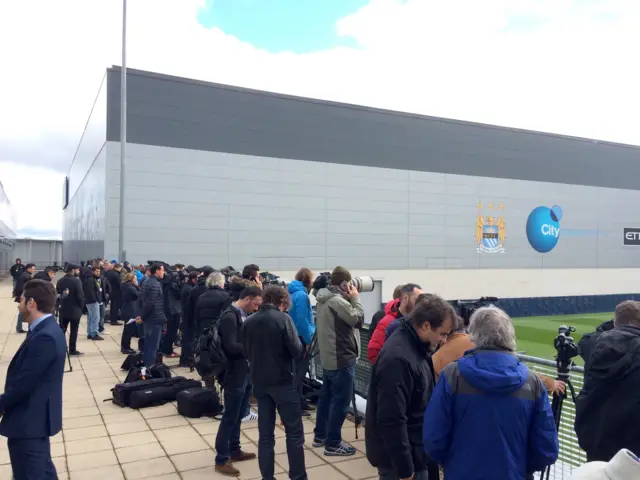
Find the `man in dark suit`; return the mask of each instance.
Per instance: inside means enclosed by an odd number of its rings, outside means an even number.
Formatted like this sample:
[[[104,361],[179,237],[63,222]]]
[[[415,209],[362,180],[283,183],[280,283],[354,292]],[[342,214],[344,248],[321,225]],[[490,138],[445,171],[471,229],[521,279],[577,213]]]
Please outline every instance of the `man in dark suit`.
[[[13,295],[17,304],[18,302],[19,304],[25,283],[31,280],[33,274],[35,270],[35,266],[32,262],[26,265],[25,269],[18,278],[15,286],[13,291]],[[26,333],[23,327],[23,321],[22,314],[19,310],[16,329],[17,333]]]
[[[0,435],[8,437],[8,447],[15,480],[40,480],[45,478],[56,479],[57,473],[51,458],[50,445],[50,437],[58,433],[62,427],[62,388],[66,349],[65,338],[55,319],[54,312],[56,300],[56,293],[52,283],[40,280],[31,280],[24,285],[19,305],[23,320],[30,326],[27,337],[14,356],[8,368],[4,392],[0,397]]]
[[[58,281],[56,287],[59,298],[59,321],[62,329],[65,334],[70,324],[69,350],[69,354],[73,356],[80,356],[83,354],[76,349],[79,325],[84,306],[84,293],[82,283],[78,277],[79,273],[79,267],[74,264],[68,264],[66,270],[66,275]]]

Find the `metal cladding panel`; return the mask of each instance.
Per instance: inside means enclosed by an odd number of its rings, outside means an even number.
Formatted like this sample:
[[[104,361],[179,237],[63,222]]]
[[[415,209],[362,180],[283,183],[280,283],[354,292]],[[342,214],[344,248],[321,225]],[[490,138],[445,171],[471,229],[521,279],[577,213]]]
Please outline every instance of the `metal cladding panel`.
[[[637,179],[640,175],[640,148],[623,145],[388,111],[245,89],[132,70],[128,70],[128,141],[133,143],[276,158],[308,160],[317,162],[498,178],[528,180],[556,183],[638,189]],[[107,140],[119,141],[119,125],[120,69],[115,68],[108,70]]]
[[[634,208],[640,201],[640,191],[378,168],[129,144],[127,162],[125,241],[127,260],[138,263],[153,259],[197,265],[240,266],[253,262],[269,270],[294,270],[304,265],[317,270],[342,264],[353,270],[572,268],[640,267],[640,247],[623,247],[623,227],[640,226],[640,214]],[[117,252],[119,184],[118,143],[107,143],[107,243],[112,242],[105,255],[113,259]],[[560,232],[557,242],[551,245],[541,229],[550,229],[554,222],[530,215],[540,207],[548,216],[555,205],[554,213],[563,212],[555,226]],[[482,221],[478,243],[478,221]]]
[[[63,212],[63,261],[70,262],[79,262],[104,256],[105,249],[106,183],[105,177],[106,173],[106,150],[102,148],[79,184],[67,207]]]

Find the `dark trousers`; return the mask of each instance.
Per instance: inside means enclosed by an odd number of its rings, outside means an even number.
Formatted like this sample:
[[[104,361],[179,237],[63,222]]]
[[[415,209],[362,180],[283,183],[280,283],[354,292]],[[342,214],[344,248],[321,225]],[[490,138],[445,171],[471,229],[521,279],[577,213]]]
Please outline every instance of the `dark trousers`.
[[[121,317],[121,309],[122,303],[121,298],[117,297],[115,298],[111,298],[110,303],[111,304],[110,311],[110,323],[116,323]]]
[[[149,367],[156,364],[157,356],[162,334],[162,325],[158,324],[148,324],[144,326],[144,340],[143,361],[146,366]]]
[[[79,318],[72,318],[60,317],[59,321],[62,329],[66,336],[67,329],[70,324],[69,348],[69,352],[73,353],[77,351],[76,347],[79,328],[80,320]]]
[[[18,332],[24,332],[23,324],[22,313],[20,312],[18,312],[16,330]]]
[[[180,363],[185,364],[193,360],[193,348],[195,340],[195,336],[194,325],[191,325],[190,323],[183,320],[182,325],[182,331],[181,352]]]
[[[274,479],[275,441],[274,433],[277,410],[284,425],[286,436],[286,445],[289,464],[289,479],[294,480],[303,480],[307,478],[305,466],[304,445],[304,429],[301,414],[301,408],[299,392],[294,385],[262,388],[254,388],[254,394],[257,398],[259,415],[258,420],[259,435],[258,452],[259,466],[263,480],[270,480]]]
[[[325,445],[329,447],[337,447],[342,443],[341,431],[353,394],[353,385],[355,374],[355,365],[354,365],[336,370],[324,370],[323,375],[323,383],[316,411],[316,426],[314,432],[315,438],[327,440]]]
[[[8,446],[13,473],[14,480],[33,480],[58,479],[56,470],[51,458],[50,441],[48,437],[40,438],[19,439],[11,438],[8,439]]]
[[[170,355],[173,351],[173,345],[177,337],[177,334],[180,322],[180,314],[170,314],[167,318],[167,329],[165,334],[162,340],[160,351],[165,355]]]
[[[400,478],[396,472],[392,469],[388,469],[378,468],[378,474],[380,480],[400,480]],[[414,474],[413,480],[429,480],[430,478],[427,470],[423,470]],[[438,480],[437,476],[436,478],[431,480]]]
[[[136,333],[139,326],[135,323],[125,324],[123,330],[121,340],[121,349],[131,349],[131,340]]]
[[[310,359],[306,356],[303,358],[295,360],[295,367],[296,371],[295,382],[295,386],[299,394],[300,398],[301,404],[305,402],[304,398],[303,387],[303,381],[309,371]]]
[[[219,426],[215,444],[215,449],[217,453],[215,460],[217,465],[222,465],[227,463],[232,455],[240,451],[241,420],[250,413],[250,404],[251,386],[247,378],[240,387],[230,388],[225,386],[223,391],[224,395],[224,411]]]

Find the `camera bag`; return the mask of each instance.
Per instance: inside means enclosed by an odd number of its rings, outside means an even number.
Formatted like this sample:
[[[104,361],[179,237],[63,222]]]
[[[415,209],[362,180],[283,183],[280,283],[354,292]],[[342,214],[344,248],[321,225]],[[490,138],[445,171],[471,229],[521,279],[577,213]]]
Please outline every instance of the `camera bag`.
[[[193,418],[199,418],[203,416],[213,417],[222,413],[223,409],[218,393],[215,389],[196,387],[183,390],[177,394],[177,403],[178,413],[186,417]]]

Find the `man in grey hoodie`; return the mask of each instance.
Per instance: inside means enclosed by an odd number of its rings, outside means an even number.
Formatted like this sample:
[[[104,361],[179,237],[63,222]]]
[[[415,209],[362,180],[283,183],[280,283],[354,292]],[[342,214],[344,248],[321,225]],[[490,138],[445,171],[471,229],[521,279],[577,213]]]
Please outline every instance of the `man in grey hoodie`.
[[[356,453],[356,449],[342,441],[341,431],[352,397],[356,363],[360,354],[360,330],[364,323],[364,310],[357,290],[351,283],[352,277],[348,270],[342,267],[336,267],[331,274],[330,285],[315,292],[317,302],[316,313],[316,330],[320,361],[323,371],[323,385],[317,408],[316,427],[314,431],[313,447],[325,446],[325,456],[351,456]]]

